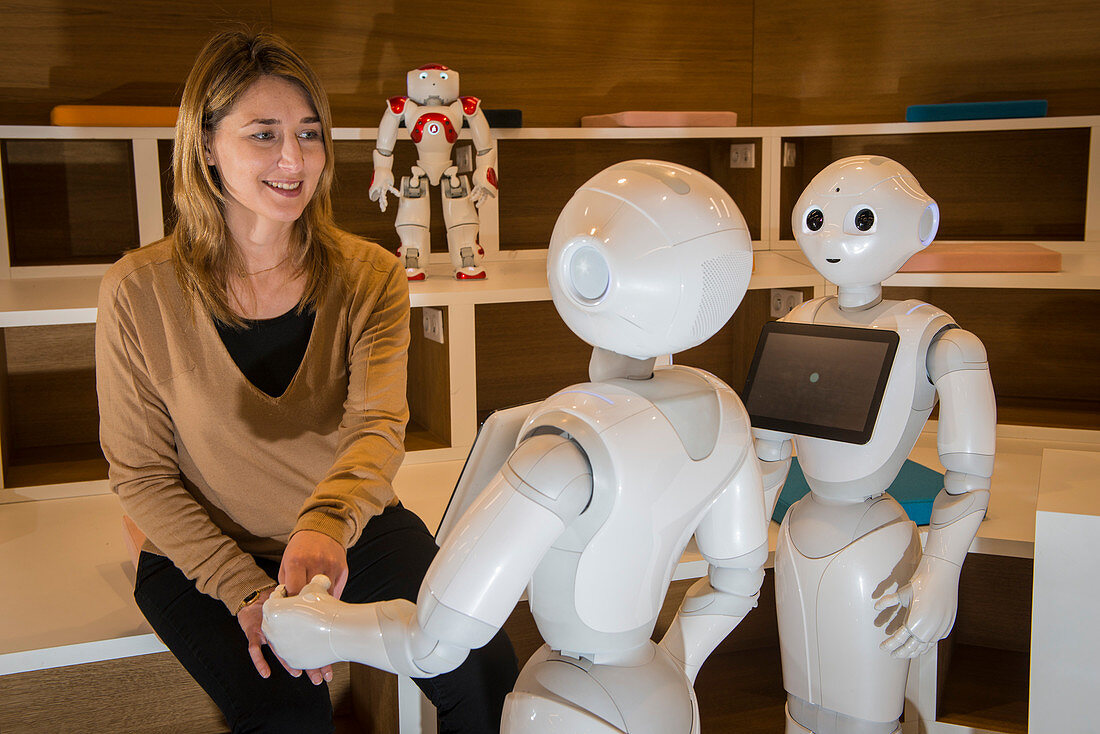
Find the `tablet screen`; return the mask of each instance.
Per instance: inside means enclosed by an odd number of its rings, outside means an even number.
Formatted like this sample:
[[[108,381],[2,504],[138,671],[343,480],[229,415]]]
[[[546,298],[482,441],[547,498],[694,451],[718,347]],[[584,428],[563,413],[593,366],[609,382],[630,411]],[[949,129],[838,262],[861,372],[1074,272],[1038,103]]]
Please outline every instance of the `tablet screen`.
[[[774,322],[768,322],[762,331],[746,383],[744,399],[753,426],[796,434],[860,444],[870,440],[899,340],[898,333],[888,330]]]

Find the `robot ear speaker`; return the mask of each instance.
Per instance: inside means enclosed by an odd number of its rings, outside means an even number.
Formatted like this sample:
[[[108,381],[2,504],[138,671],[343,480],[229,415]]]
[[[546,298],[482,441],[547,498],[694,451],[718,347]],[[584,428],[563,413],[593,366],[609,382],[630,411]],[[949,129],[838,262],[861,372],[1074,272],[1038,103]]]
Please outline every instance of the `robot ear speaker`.
[[[929,245],[935,237],[938,230],[939,220],[939,209],[937,204],[933,201],[926,206],[922,213],[918,223],[918,235],[922,247]]]

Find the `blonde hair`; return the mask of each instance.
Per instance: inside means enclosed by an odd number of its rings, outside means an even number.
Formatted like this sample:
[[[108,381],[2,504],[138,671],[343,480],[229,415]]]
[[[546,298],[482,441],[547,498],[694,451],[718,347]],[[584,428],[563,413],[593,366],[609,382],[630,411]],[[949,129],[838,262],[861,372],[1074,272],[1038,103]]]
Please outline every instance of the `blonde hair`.
[[[223,212],[225,198],[215,170],[206,163],[205,146],[224,118],[250,86],[263,76],[277,76],[301,88],[320,120],[326,160],[314,194],[295,224],[291,247],[292,260],[305,276],[306,284],[298,310],[317,306],[333,278],[343,276],[342,258],[338,248],[338,231],[332,217],[331,191],[334,179],[334,153],[328,97],[312,69],[283,39],[272,34],[228,31],[215,34],[199,53],[186,82],[177,119],[173,157],[174,201],[178,217],[173,232],[173,259],[179,281],[185,292],[218,320],[239,327],[244,321],[231,310],[227,290],[229,273],[244,270],[239,251],[232,245]]]

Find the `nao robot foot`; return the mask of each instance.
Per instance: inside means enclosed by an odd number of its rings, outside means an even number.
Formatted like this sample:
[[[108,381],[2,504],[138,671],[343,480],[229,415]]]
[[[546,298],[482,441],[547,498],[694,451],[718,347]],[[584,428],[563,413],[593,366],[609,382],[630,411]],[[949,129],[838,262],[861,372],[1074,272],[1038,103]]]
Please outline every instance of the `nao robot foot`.
[[[479,280],[487,277],[480,261],[485,253],[478,241],[480,203],[497,194],[496,147],[479,100],[474,97],[459,97],[459,73],[444,66],[433,64],[410,71],[407,76],[407,96],[391,97],[379,127],[369,199],[378,202],[382,212],[387,209],[387,196],[394,193],[399,199],[396,227],[401,244],[398,253],[405,263],[408,280],[423,280],[430,249],[430,190],[437,187],[442,200],[449,256],[457,280]],[[402,178],[400,188],[394,188],[393,153],[399,126],[404,121],[417,152],[417,161],[409,175]],[[459,173],[452,159],[452,149],[464,124],[469,126],[476,154],[476,167],[471,177]]]
[[[725,325],[745,294],[752,268],[751,240],[739,209],[721,187],[695,170],[657,161],[628,161],[597,174],[580,189],[562,211],[551,239],[547,268],[552,300],[567,326],[594,348],[587,383],[569,386],[542,401],[493,413],[480,431],[436,538],[441,547],[424,579],[417,601],[344,606],[314,588],[293,599],[276,592],[265,606],[265,635],[277,653],[291,664],[317,668],[321,660],[352,660],[414,677],[428,677],[451,670],[498,631],[526,589],[533,617],[546,645],[527,664],[506,704],[503,731],[524,734],[630,732],[637,734],[695,734],[699,719],[692,684],[708,655],[755,605],[768,555],[768,521],[761,474],[745,409],[734,391],[709,373],[681,365],[655,366],[656,358],[701,344]],[[691,536],[708,563],[708,574],[691,587],[664,639],[657,646],[650,641],[672,576]]]
[[[808,301],[762,332],[745,395],[754,426],[755,445],[772,499],[784,482],[794,448],[811,492],[790,508],[782,523],[775,561],[776,595],[789,732],[824,734],[891,734],[898,730],[909,660],[929,650],[951,630],[956,614],[960,570],[988,503],[995,445],[996,407],[984,347],[940,309],[924,302],[883,300],[881,283],[932,241],[938,228],[939,208],[908,170],[889,158],[858,155],[829,165],[813,179],[795,206],[791,219],[796,239],[812,265],[839,288],[837,295]],[[898,475],[937,400],[940,404],[937,447],[945,471],[944,486],[934,503],[928,536],[922,551],[914,525],[885,490]]]

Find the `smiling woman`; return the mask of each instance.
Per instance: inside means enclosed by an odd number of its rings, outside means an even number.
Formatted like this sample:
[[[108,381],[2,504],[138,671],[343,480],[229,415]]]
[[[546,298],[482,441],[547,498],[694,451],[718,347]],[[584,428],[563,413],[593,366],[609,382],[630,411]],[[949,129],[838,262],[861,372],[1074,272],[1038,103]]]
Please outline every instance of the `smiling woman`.
[[[170,237],[123,256],[105,275],[100,291],[95,351],[101,442],[109,464],[109,482],[125,511],[148,538],[139,558],[134,598],[155,631],[221,709],[233,731],[332,732],[329,667],[300,674],[269,651],[260,626],[262,605],[278,581],[294,594],[318,572],[334,579],[334,595],[355,603],[402,597],[413,601],[437,547],[422,522],[399,503],[391,483],[404,455],[409,304],[406,278],[398,260],[382,248],[338,229],[332,219],[333,152],[328,98],[311,68],[280,39],[266,34],[216,34],[199,54],[185,87],[177,124],[173,168],[178,223]],[[418,682],[439,709],[441,731],[495,731],[517,667],[508,638],[501,633],[452,673]]]

